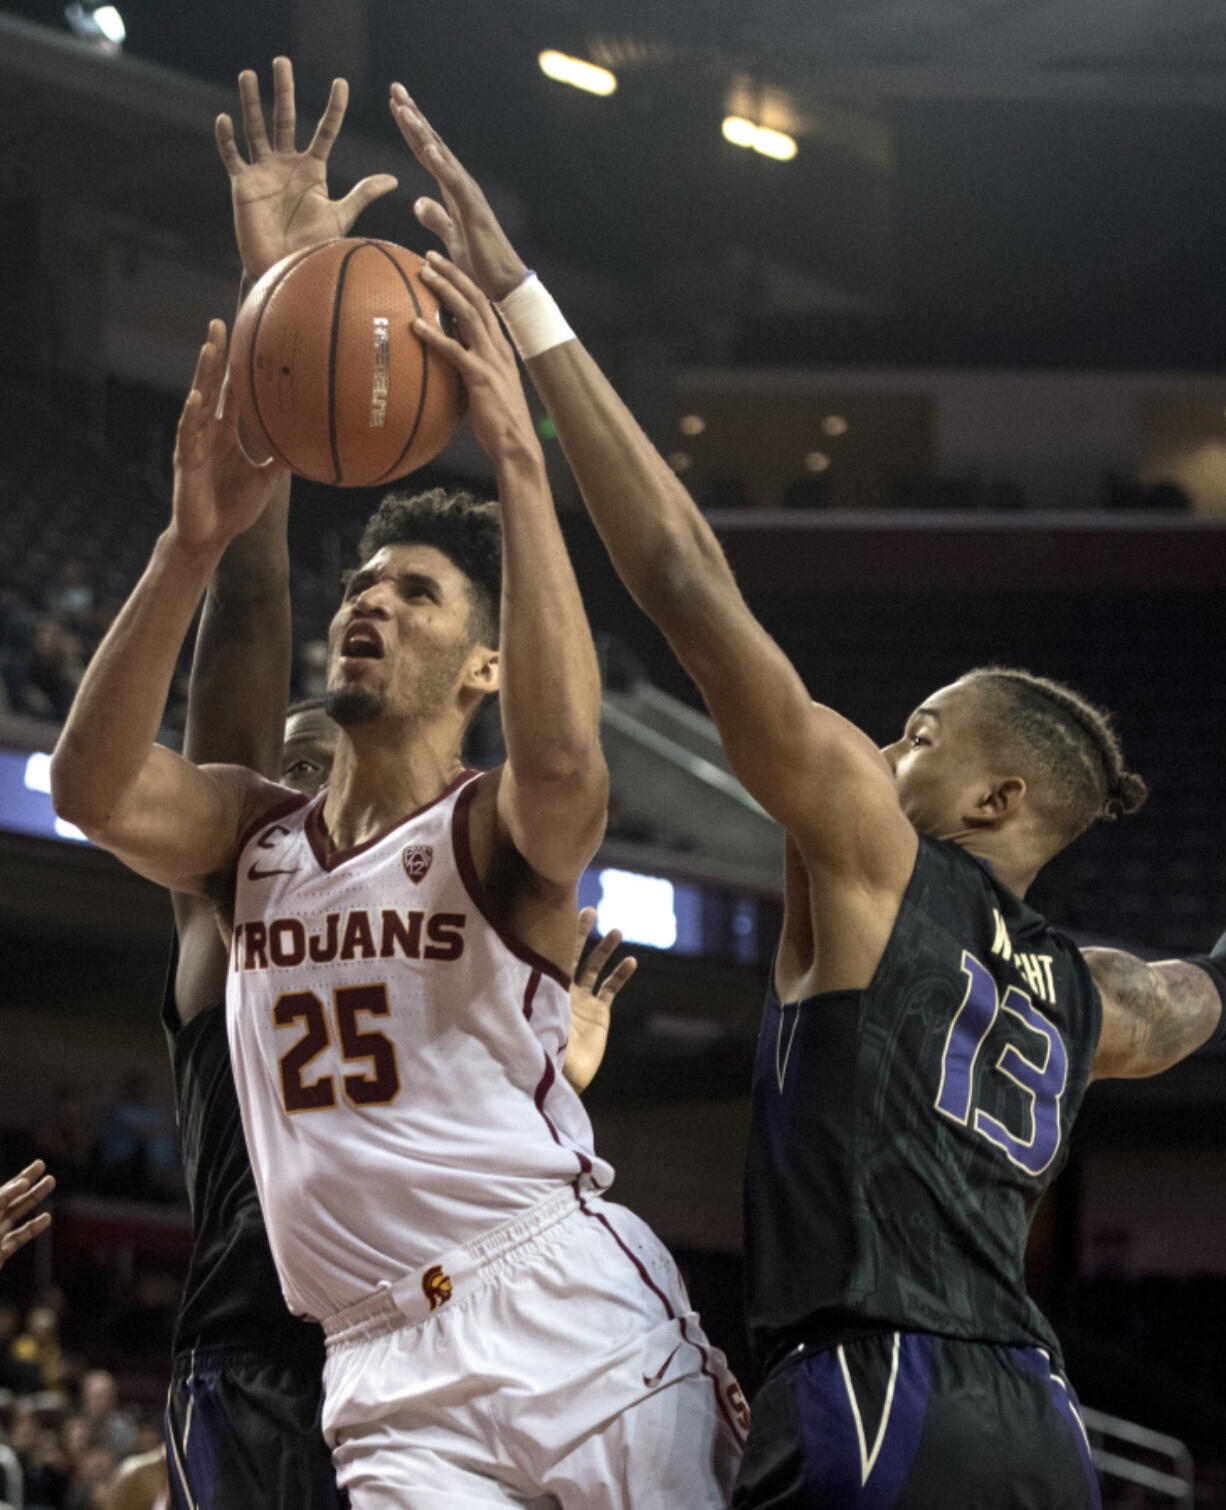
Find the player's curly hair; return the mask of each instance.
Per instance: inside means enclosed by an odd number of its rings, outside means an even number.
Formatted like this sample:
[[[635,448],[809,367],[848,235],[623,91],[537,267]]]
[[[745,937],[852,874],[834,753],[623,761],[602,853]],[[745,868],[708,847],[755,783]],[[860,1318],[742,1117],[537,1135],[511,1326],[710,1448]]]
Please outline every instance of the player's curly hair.
[[[499,506],[462,489],[448,490],[440,487],[414,494],[395,492],[385,496],[367,523],[359,544],[359,559],[364,562],[383,547],[418,544],[432,546],[447,556],[467,578],[474,604],[469,627],[475,641],[496,649],[499,639],[502,562],[502,539]]]
[[[1109,714],[1066,685],[1019,668],[990,665],[967,672],[960,680],[976,682],[986,694],[993,727],[999,725],[1005,749],[1025,767],[1041,789],[1036,793],[1065,845],[1099,819],[1111,820],[1137,812],[1149,795],[1144,779],[1126,768],[1120,742]],[[989,742],[1000,745],[990,734]]]

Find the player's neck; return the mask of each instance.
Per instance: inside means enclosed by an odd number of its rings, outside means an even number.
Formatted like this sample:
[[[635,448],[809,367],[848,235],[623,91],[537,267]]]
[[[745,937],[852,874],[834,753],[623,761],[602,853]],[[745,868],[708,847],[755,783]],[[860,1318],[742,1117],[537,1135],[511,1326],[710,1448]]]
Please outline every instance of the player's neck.
[[[991,832],[971,830],[954,836],[956,842],[989,867],[997,881],[1020,898],[1024,897],[1036,877],[1041,866],[1029,857],[1020,857],[999,841],[999,836]]]
[[[419,730],[407,737],[401,729],[367,726],[341,733],[322,815],[332,849],[344,851],[367,842],[403,818],[439,798],[463,768],[459,749],[462,731],[446,723]]]

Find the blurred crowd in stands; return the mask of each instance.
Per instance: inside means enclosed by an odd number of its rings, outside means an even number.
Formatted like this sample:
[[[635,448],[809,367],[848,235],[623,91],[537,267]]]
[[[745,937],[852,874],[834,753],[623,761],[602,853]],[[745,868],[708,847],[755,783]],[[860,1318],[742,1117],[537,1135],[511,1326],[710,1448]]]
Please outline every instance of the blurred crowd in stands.
[[[160,1378],[131,1375],[132,1393],[125,1398],[113,1372],[91,1366],[61,1343],[61,1324],[65,1303],[62,1292],[51,1289],[24,1311],[0,1299],[0,1504],[30,1510],[109,1510],[112,1489],[121,1463],[131,1456],[153,1451],[161,1444]]]
[[[174,1108],[157,1100],[143,1071],[129,1073],[113,1098],[91,1113],[80,1087],[66,1082],[51,1088],[45,1113],[32,1132],[0,1137],[6,1163],[16,1168],[35,1156],[43,1159],[53,1171],[61,1194],[88,1194],[173,1203],[183,1198],[183,1178],[178,1158]]]

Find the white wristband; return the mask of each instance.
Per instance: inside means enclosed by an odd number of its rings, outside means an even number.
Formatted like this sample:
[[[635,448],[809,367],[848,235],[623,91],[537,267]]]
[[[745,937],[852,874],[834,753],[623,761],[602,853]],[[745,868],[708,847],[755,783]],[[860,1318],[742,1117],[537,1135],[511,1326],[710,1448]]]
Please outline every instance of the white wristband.
[[[557,303],[540,282],[535,272],[529,271],[519,286],[503,299],[497,302],[496,307],[521,358],[526,361],[575,338],[575,334],[564,318]]]

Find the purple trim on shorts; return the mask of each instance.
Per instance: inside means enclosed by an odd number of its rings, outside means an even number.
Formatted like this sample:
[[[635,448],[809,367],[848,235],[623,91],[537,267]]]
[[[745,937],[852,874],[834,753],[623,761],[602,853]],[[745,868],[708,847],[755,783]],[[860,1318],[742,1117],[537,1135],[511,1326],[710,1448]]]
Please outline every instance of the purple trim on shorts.
[[[1080,1415],[1078,1398],[1065,1378],[1054,1369],[1051,1358],[1044,1350],[1036,1347],[1010,1349],[1011,1354],[1020,1365],[1047,1382],[1052,1402],[1057,1412],[1071,1431],[1085,1473],[1093,1510],[1101,1510],[1101,1485]]]
[[[461,880],[471,899],[486,922],[512,955],[535,970],[555,981],[569,992],[572,979],[555,964],[516,938],[505,927],[496,902],[479,877],[472,854],[469,832],[469,812],[476,790],[475,782],[463,791],[454,808],[452,824],[453,848]]]
[[[814,1352],[792,1367],[790,1381],[804,1452],[805,1483],[814,1510],[892,1510],[907,1484],[924,1425],[930,1388],[933,1339],[925,1334],[901,1334],[898,1371],[885,1432],[865,1483],[863,1479],[860,1439],[837,1348]],[[861,1421],[866,1451],[871,1453],[881,1422],[884,1397],[873,1402],[877,1413]]]

